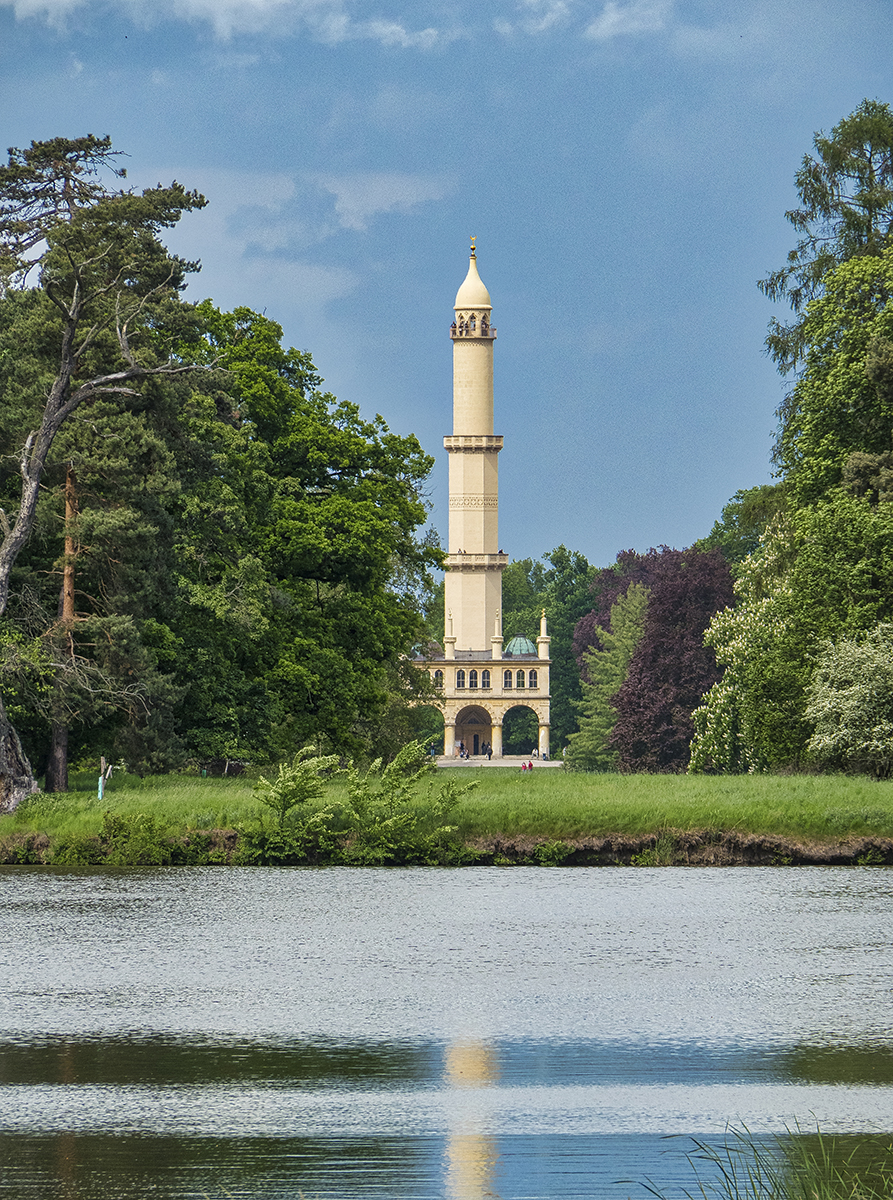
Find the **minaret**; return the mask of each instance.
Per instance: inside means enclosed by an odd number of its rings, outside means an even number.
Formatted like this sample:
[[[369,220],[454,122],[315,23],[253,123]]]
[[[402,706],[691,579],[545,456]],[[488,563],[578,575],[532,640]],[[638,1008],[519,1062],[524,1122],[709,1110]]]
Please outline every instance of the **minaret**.
[[[503,720],[514,710],[525,707],[537,717],[539,754],[543,760],[548,755],[550,724],[550,640],[544,611],[536,644],[527,637],[515,636],[504,646],[501,612],[502,572],[509,562],[498,545],[498,456],[504,440],[493,432],[493,344],[497,333],[491,323],[491,298],[479,275],[473,238],[468,272],[457,294],[451,334],[453,345],[453,433],[443,440],[449,455],[449,535],[445,582],[445,623],[443,655],[429,654],[416,660],[428,670],[444,721],[444,757],[451,761],[464,749],[467,755],[499,760],[503,753]]]
[[[497,333],[491,322],[491,298],[478,272],[475,247],[472,239],[469,269],[455,299],[455,319],[450,329],[453,342],[453,434],[444,438],[444,445],[449,454],[449,535],[445,593],[448,651],[493,651],[493,657],[501,657],[501,573],[509,561],[498,548],[498,455],[504,439],[493,434],[493,344]]]

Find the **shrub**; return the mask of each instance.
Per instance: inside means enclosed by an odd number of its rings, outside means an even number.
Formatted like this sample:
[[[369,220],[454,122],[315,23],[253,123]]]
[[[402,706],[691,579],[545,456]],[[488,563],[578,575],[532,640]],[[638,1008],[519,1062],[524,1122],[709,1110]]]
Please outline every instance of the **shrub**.
[[[277,815],[279,831],[283,830],[286,816],[293,809],[322,799],[324,792],[322,774],[337,771],[339,763],[338,756],[315,756],[310,748],[306,747],[297,753],[291,763],[280,765],[276,779],[272,782],[261,776],[255,787],[255,794],[262,804],[271,809]]]
[[[357,865],[416,864],[442,865],[464,861],[465,853],[457,837],[457,826],[446,823],[461,798],[478,785],[472,783],[461,788],[450,778],[436,790],[431,776],[436,768],[420,742],[411,742],[386,767],[378,759],[362,774],[352,767],[349,774],[348,800],[343,809],[349,835],[341,853],[342,861]],[[427,779],[427,789],[420,795],[420,788]]]
[[[111,866],[154,866],[171,864],[172,848],[157,820],[152,815],[142,814],[126,816],[108,811],[103,816],[100,838],[105,847],[105,864]]]
[[[815,724],[815,731],[809,742],[809,750],[823,765],[870,774],[877,779],[888,779],[893,773],[893,624],[881,622],[859,639],[843,639],[825,644],[808,690],[807,718]]]

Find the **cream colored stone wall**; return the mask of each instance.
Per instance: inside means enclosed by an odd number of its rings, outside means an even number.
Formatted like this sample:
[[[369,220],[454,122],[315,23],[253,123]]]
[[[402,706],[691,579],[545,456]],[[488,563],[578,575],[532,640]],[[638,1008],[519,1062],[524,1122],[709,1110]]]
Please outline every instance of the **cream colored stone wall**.
[[[539,727],[539,750],[541,754],[549,752],[550,692],[550,660],[542,659],[508,659],[438,662],[427,663],[432,679],[436,682],[436,673],[441,672],[442,685],[438,690],[439,706],[444,713],[445,727],[445,754],[451,757],[461,741],[473,752],[473,735],[478,732],[480,744],[487,742],[493,745],[495,757],[502,754],[501,728],[506,712],[515,707],[528,707],[537,715]],[[517,671],[525,672],[525,688],[517,687]],[[512,672],[512,688],[505,688],[504,675],[506,671]],[[536,672],[536,687],[528,687],[530,670]],[[490,687],[483,686],[485,670],[490,673]],[[459,671],[464,673],[465,687],[458,687]],[[471,687],[471,672],[476,672],[477,687]],[[474,720],[468,720],[468,714],[473,712]]]
[[[489,643],[501,605],[501,573],[503,562],[478,569],[470,565],[464,566],[459,555],[459,561],[454,568],[451,561],[445,579],[445,610],[447,614],[447,632],[451,629],[456,639],[455,646],[458,651],[489,648]],[[497,556],[479,556],[486,560]]]
[[[453,343],[453,429],[455,434],[474,435],[493,435],[493,339],[476,337],[456,338]]]
[[[498,549],[498,460],[496,451],[481,452],[451,452],[449,458],[449,553],[456,554],[462,551],[466,553],[496,553]]]

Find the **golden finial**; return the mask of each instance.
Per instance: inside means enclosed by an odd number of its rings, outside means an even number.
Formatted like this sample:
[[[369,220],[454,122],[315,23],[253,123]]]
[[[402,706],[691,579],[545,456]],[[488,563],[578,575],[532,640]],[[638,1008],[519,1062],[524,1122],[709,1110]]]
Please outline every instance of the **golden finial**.
[[[475,247],[476,240],[476,236],[471,236],[471,258],[476,258],[476,245]]]

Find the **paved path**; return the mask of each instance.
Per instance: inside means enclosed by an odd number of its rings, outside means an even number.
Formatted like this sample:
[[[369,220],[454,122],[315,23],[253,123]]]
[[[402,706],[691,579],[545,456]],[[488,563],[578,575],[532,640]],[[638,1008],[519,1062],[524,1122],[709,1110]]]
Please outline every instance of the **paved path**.
[[[455,757],[438,756],[436,762],[438,767],[451,768],[467,768],[488,767],[511,768],[520,771],[522,762],[533,762],[534,770],[541,769],[561,769],[563,765],[563,760],[541,760],[527,756],[507,755],[489,760],[484,756],[473,756],[467,759],[462,759]]]

